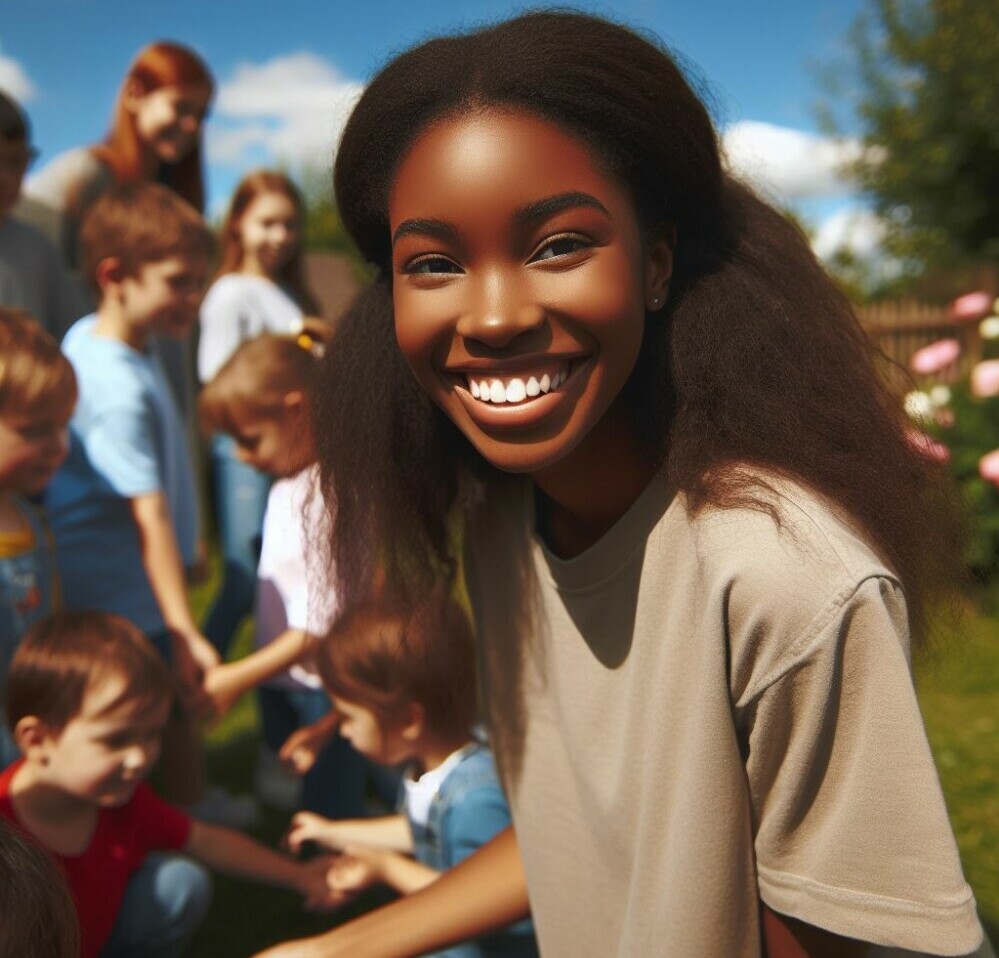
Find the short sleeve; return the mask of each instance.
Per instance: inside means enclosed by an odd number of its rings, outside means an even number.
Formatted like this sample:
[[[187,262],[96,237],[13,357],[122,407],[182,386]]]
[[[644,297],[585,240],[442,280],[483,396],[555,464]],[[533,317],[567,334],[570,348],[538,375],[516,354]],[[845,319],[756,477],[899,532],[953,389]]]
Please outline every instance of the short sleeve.
[[[203,384],[210,381],[242,342],[245,335],[244,305],[240,285],[233,282],[234,277],[222,277],[210,288],[203,301],[200,312],[200,330],[198,348],[198,377]]]
[[[965,881],[911,679],[905,602],[896,581],[874,575],[862,581],[854,592],[838,597],[788,667],[758,693],[750,709],[747,770],[755,823],[755,842],[761,898],[775,910],[841,935],[880,944],[943,955],[964,955],[976,949],[982,937],[972,893]]]
[[[146,852],[161,851],[175,851],[183,849],[188,841],[191,828],[191,819],[185,812],[160,798],[148,783],[143,782],[137,788],[130,807],[136,834],[139,838]]]
[[[157,444],[158,422],[151,400],[138,398],[134,406],[116,406],[102,411],[98,419],[90,425],[82,439],[85,450],[90,462],[118,495],[130,498],[159,491],[164,487],[159,467],[160,455]]]
[[[497,784],[472,789],[450,808],[442,825],[452,857],[452,867],[467,857],[511,824],[510,812],[506,800]]]

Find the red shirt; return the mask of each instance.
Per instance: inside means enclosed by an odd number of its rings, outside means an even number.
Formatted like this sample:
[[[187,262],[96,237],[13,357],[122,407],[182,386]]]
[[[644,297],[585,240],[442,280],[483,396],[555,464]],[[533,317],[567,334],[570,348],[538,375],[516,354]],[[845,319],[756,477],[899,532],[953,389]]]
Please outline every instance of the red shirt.
[[[66,856],[52,853],[66,877],[78,914],[81,936],[81,958],[96,958],[111,934],[130,878],[143,862],[149,851],[178,850],[186,846],[192,822],[186,814],[159,798],[147,783],[140,783],[132,799],[121,807],[99,809],[93,836],[88,847],[80,855]],[[22,758],[0,773],[0,813],[23,831],[28,831],[18,818],[10,796],[11,779],[24,762]]]

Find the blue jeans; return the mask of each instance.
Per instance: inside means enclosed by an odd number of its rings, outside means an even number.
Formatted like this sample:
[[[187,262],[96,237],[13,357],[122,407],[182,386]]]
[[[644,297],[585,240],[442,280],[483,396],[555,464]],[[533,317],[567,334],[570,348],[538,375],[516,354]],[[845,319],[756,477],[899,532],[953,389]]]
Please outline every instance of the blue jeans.
[[[223,581],[205,620],[204,633],[224,658],[233,637],[243,620],[253,610],[263,519],[272,478],[238,460],[235,441],[230,436],[216,435],[212,440],[211,457],[216,517],[223,565]]]
[[[206,915],[212,898],[212,880],[208,872],[199,864],[178,855],[151,854],[130,879],[111,937],[101,952],[100,958],[181,958],[186,944]]]
[[[364,800],[369,764],[349,743],[338,735],[322,751],[303,781],[302,808],[330,818],[357,818],[364,816]],[[288,689],[272,686],[261,686],[257,688],[263,738],[268,748],[277,751],[294,731],[319,719],[330,711],[331,705],[325,692],[319,689]]]

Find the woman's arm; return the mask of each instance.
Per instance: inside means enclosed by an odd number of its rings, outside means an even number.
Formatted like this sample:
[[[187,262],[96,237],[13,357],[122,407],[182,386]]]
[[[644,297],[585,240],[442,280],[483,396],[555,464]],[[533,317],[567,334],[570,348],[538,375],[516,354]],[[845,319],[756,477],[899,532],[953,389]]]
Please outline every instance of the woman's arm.
[[[410,958],[462,941],[478,937],[528,916],[529,910],[526,882],[515,835],[510,827],[478,851],[422,890],[317,937],[284,943],[259,954],[257,958]]]

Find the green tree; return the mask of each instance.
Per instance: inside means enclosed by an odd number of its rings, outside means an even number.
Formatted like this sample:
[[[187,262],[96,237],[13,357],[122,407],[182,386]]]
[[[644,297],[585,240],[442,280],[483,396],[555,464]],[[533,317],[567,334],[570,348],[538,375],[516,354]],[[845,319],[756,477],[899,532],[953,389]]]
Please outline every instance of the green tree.
[[[858,128],[865,149],[849,170],[889,225],[888,247],[894,253],[928,265],[963,259],[999,257],[999,0],[870,0],[849,34],[851,54],[846,63],[830,64],[825,73],[827,97],[819,112],[835,133]],[[835,113],[836,99],[844,95],[852,113],[852,122]]]

